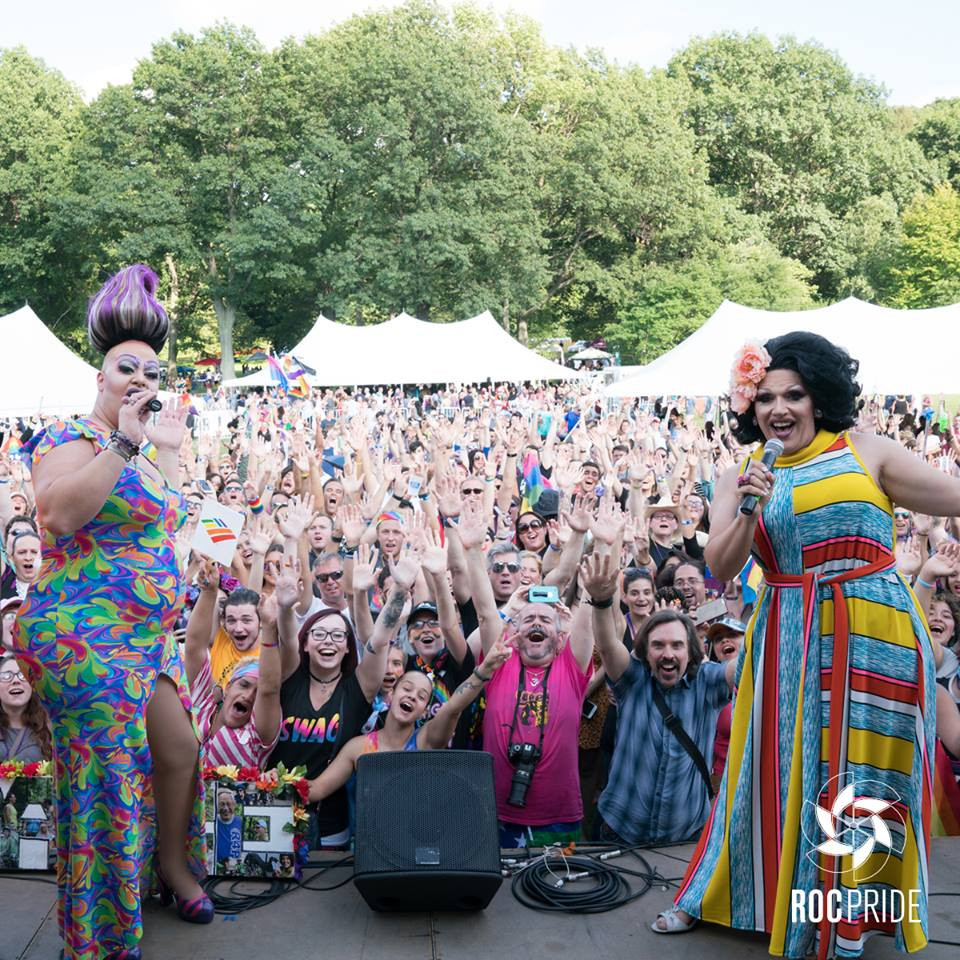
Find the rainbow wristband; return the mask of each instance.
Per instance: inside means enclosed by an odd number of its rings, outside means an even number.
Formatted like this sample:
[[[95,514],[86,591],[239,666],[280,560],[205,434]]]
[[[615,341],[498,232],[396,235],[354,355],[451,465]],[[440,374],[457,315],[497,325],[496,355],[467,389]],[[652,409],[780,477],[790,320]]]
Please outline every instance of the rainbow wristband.
[[[248,507],[254,515],[260,514],[264,510],[261,498],[259,496],[252,500],[248,500]]]

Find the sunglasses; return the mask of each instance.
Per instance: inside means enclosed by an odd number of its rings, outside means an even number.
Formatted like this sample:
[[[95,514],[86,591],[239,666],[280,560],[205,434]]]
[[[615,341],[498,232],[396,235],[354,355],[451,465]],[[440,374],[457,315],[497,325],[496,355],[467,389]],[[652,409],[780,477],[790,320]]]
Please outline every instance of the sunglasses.
[[[223,489],[227,492],[243,492],[243,486],[229,484]]]
[[[517,532],[521,534],[534,530],[539,530],[543,528],[544,524],[539,521],[532,521],[528,523],[519,524],[517,527]]]
[[[910,513],[904,512],[894,511],[894,517],[901,520],[910,518]]]
[[[341,579],[343,575],[343,571],[335,571],[328,573],[317,573],[315,576],[316,580],[321,583],[326,583],[331,580],[337,581]]]
[[[494,562],[490,568],[494,573],[498,574],[506,570],[511,573],[517,573],[520,569],[520,564],[516,562]]]
[[[482,495],[484,491],[483,488],[468,488],[460,490],[463,496],[474,495]]]

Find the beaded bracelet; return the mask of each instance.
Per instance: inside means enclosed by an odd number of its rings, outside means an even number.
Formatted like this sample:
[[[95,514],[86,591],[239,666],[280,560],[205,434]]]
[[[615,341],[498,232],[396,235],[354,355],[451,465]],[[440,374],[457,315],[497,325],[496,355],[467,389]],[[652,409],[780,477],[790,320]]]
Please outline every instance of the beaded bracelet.
[[[139,445],[135,443],[128,437],[120,431],[113,431],[109,437],[106,447],[121,456],[125,461],[129,462],[134,458],[139,455],[140,449]]]

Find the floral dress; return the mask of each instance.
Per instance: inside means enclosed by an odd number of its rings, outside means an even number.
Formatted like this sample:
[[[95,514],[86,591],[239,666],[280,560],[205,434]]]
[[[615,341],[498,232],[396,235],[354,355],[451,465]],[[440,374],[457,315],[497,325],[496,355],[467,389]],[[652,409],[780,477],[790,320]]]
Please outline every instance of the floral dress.
[[[141,938],[141,888],[149,890],[156,829],[150,781],[152,766],[146,731],[146,710],[161,673],[174,683],[188,716],[192,708],[178,646],[171,635],[184,588],[174,549],[174,533],[186,518],[182,495],[130,464],[126,465],[98,515],[74,533],[60,538],[45,533],[40,574],[19,611],[13,642],[31,684],[50,714],[54,737],[57,867],[59,891],[59,919],[67,960],[98,960],[121,948],[135,946]],[[25,446],[34,464],[57,445],[87,438],[101,451],[109,436],[88,419],[52,423]],[[188,840],[188,863],[196,876],[202,876],[204,861],[203,787],[198,771],[198,789]]]

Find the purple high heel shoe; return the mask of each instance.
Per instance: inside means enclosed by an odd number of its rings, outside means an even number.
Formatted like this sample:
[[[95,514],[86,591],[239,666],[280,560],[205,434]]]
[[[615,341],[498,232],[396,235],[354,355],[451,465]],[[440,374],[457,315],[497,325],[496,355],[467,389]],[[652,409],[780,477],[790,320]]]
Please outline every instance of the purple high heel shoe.
[[[213,921],[215,912],[213,904],[209,897],[205,894],[191,900],[183,900],[166,882],[162,875],[158,871],[160,905],[168,906],[171,902],[175,903],[178,915],[182,921],[198,924],[208,924]],[[130,960],[139,960],[139,957],[131,957]],[[118,957],[118,960],[128,960],[124,957]]]

